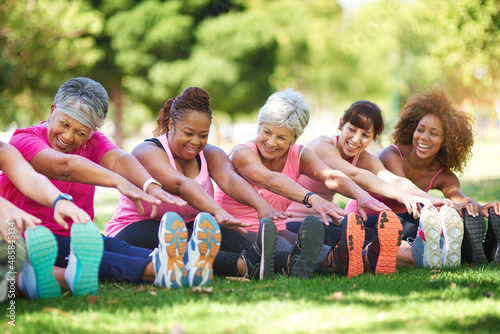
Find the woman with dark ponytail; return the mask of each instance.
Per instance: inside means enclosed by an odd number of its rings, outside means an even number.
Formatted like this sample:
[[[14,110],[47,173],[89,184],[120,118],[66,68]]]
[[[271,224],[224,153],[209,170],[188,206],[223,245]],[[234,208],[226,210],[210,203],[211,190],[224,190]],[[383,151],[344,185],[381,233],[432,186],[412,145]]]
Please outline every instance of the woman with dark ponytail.
[[[156,215],[150,219],[151,206],[143,202],[145,211],[143,215],[138,214],[130,200],[124,196],[120,197],[119,205],[112,219],[107,225],[106,234],[129,242],[133,245],[154,249],[158,243],[158,230],[165,227],[171,231],[173,255],[171,260],[183,268],[176,270],[182,279],[188,274],[187,282],[191,285],[191,281],[200,275],[203,282],[209,282],[212,274],[212,266],[217,274],[246,276],[250,278],[262,278],[272,272],[274,268],[264,268],[260,271],[261,258],[264,254],[263,245],[249,242],[240,235],[247,232],[242,228],[252,225],[236,219],[219,205],[214,199],[214,190],[211,179],[226,193],[233,198],[252,207],[257,211],[260,218],[267,222],[271,219],[283,219],[291,216],[273,208],[237,173],[223,150],[207,143],[212,119],[209,94],[202,88],[188,87],[178,97],[169,99],[160,111],[154,132],[155,138],[149,139],[137,146],[132,153],[161,185],[164,190],[187,201],[189,205],[182,207],[166,204],[159,205]],[[198,272],[192,272],[193,257],[204,263]],[[271,245],[274,238],[271,229],[263,233]],[[274,249],[268,253],[268,267],[274,264]],[[181,258],[187,243],[187,229],[193,235],[189,243],[183,259]],[[221,252],[217,253],[221,245],[221,231],[223,240]],[[225,248],[235,253],[224,253]],[[288,254],[283,254],[284,264]]]

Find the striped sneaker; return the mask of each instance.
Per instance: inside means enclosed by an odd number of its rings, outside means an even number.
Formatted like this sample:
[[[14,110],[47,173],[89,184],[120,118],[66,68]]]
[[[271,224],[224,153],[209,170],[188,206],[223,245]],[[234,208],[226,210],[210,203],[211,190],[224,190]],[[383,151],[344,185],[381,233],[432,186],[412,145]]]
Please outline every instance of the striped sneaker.
[[[396,267],[396,256],[403,239],[403,229],[399,218],[394,212],[387,210],[383,210],[379,215],[377,226],[372,242],[367,249],[367,254],[371,270],[377,274],[394,274]]]
[[[183,219],[176,212],[166,212],[163,216],[160,223],[160,227],[158,231],[158,238],[159,240],[158,247],[151,253],[153,265],[155,269],[156,277],[154,283],[158,286],[175,289],[184,286],[188,286],[187,273],[183,260],[186,248],[188,233]]]
[[[461,249],[464,232],[464,225],[460,216],[456,210],[449,206],[444,205],[440,209],[441,224],[444,237],[444,243],[442,247],[442,256],[443,266],[458,266],[461,262]],[[482,239],[484,236],[484,229],[483,234],[480,238],[479,245],[480,249],[479,251],[483,256],[486,261],[482,247]],[[484,218],[483,223],[484,225]]]
[[[28,228],[25,233],[25,239],[27,251],[27,261],[24,263],[23,268],[19,275],[18,285],[23,294],[31,299],[43,299],[53,297],[61,296],[61,289],[53,274],[53,267],[57,258],[58,248],[55,238],[51,231],[42,225],[37,225],[35,229]]]
[[[307,216],[302,223],[297,236],[297,240],[294,245],[290,253],[289,258],[288,274],[291,276],[305,278],[310,277],[314,269],[315,264],[322,247],[324,240],[324,228],[322,222],[317,217],[311,216]]]
[[[364,265],[362,257],[362,253],[365,237],[365,231],[364,224],[361,218],[358,214],[351,212],[342,220],[342,233],[339,241],[333,250],[333,258],[335,265],[337,274],[341,276],[346,276],[350,278],[360,275],[364,272]]]
[[[428,267],[441,268],[443,264],[443,261],[440,244],[441,232],[442,229],[441,224],[441,218],[437,209],[433,206],[429,207],[424,207],[421,212],[419,226],[419,237],[416,237],[423,243],[423,266]],[[420,236],[421,233],[424,236]]]
[[[102,236],[98,228],[94,223],[90,221],[84,224],[80,223],[73,223],[71,229],[70,252],[68,263],[65,273],[65,279],[69,287],[73,294],[82,296],[89,295],[96,295],[98,291],[99,281],[99,270],[104,248]]]
[[[184,255],[184,261],[188,275],[188,281],[190,286],[201,286],[208,285],[213,278],[213,262],[219,250],[221,241],[221,234],[219,226],[212,215],[205,212],[201,212],[197,216],[194,223],[192,236],[188,243],[186,252]]]

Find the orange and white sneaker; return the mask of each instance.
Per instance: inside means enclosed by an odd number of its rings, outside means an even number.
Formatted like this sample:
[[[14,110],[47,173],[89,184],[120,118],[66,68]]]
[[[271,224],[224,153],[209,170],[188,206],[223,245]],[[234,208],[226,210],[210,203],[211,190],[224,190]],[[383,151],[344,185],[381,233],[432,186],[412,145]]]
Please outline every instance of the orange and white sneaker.
[[[365,237],[365,230],[363,221],[359,215],[351,212],[342,221],[342,233],[339,241],[333,250],[333,254],[328,254],[328,256],[333,255],[333,258],[337,274],[341,276],[346,276],[350,278],[360,275],[364,272],[364,266],[362,257],[362,253]]]
[[[388,210],[383,210],[379,215],[376,232],[372,240],[372,242],[367,248],[367,254],[371,270],[378,274],[394,274],[396,267],[396,255],[403,239],[403,231],[401,222],[397,215],[393,212]]]
[[[163,215],[158,232],[159,243],[157,248],[151,253],[153,265],[156,273],[156,277],[154,283],[159,286],[173,289],[184,286],[188,286],[187,273],[183,260],[186,248],[188,233],[183,219],[176,212],[168,212]]]
[[[220,248],[221,240],[221,234],[219,226],[211,214],[204,212],[200,212],[197,216],[194,222],[192,236],[187,246],[187,250],[184,256],[185,267],[188,272],[188,282],[189,286],[201,286],[208,285],[213,278],[213,262]]]

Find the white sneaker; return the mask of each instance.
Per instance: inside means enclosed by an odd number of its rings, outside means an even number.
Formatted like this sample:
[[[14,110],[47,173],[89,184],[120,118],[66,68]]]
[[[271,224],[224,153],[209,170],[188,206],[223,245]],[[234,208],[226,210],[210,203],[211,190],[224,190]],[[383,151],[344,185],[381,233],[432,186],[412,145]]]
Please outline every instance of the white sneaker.
[[[423,266],[430,267],[440,268],[443,264],[440,242],[441,232],[441,219],[439,213],[435,207],[431,206],[432,207],[424,207],[421,212],[419,227],[424,233],[425,237],[425,241],[423,238],[423,244],[424,248],[423,253]]]
[[[98,291],[99,280],[98,278],[99,270],[104,248],[102,236],[96,225],[92,222],[88,222],[84,224],[80,223],[73,223],[71,229],[70,252],[68,263],[65,273],[65,279],[71,291],[76,295],[96,295]]]
[[[444,236],[444,243],[442,251],[443,266],[458,266],[461,262],[461,247],[464,234],[464,226],[461,218],[457,211],[449,206],[442,206],[439,212],[441,219],[442,228]]]
[[[156,277],[154,283],[159,286],[173,289],[188,285],[187,276],[187,271],[184,265],[183,258],[186,248],[188,233],[183,220],[176,212],[168,212],[163,215],[158,232],[159,243],[157,248],[151,254],[154,268],[155,268]]]
[[[213,278],[213,262],[220,248],[221,236],[219,225],[211,215],[205,212],[200,212],[196,218],[193,227],[193,233],[188,245],[184,258],[184,262],[188,272],[189,286],[199,286],[208,285]]]

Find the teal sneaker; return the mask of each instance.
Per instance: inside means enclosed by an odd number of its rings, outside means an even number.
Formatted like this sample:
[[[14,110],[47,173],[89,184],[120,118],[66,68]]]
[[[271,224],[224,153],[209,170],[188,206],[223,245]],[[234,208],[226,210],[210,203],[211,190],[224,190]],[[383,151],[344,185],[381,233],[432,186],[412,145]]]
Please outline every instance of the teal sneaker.
[[[42,225],[37,225],[35,229],[28,228],[25,233],[25,238],[27,253],[27,257],[22,270],[19,275],[19,279],[18,284],[20,289],[25,296],[31,299],[43,299],[53,297],[61,296],[61,289],[53,274],[53,268],[57,257],[58,249],[57,243],[55,238],[51,231]]]
[[[202,212],[197,215],[194,223],[192,236],[187,246],[187,250],[184,256],[184,261],[188,274],[189,286],[204,286],[209,284],[213,278],[213,262],[220,248],[221,238],[221,234],[219,226],[212,215],[206,212]]]
[[[80,223],[73,223],[71,230],[70,253],[67,267],[65,273],[65,279],[69,287],[73,294],[82,296],[89,295],[96,295],[98,291],[99,280],[98,278],[99,270],[104,248],[102,236],[97,226],[92,222],[88,222],[84,224]]]
[[[187,275],[187,271],[184,264],[183,258],[186,248],[188,233],[183,219],[176,212],[168,212],[163,215],[158,232],[159,243],[157,248],[151,253],[153,265],[156,275],[154,283],[158,286],[175,289],[184,286],[188,286]]]

